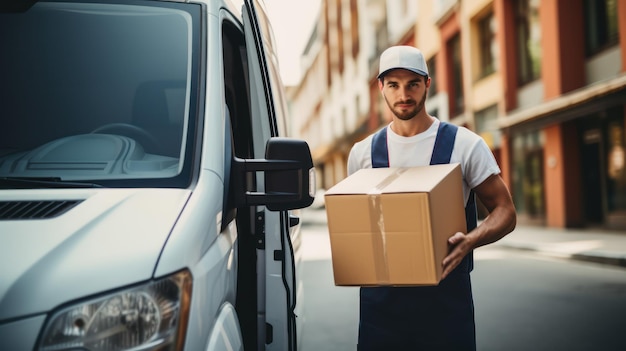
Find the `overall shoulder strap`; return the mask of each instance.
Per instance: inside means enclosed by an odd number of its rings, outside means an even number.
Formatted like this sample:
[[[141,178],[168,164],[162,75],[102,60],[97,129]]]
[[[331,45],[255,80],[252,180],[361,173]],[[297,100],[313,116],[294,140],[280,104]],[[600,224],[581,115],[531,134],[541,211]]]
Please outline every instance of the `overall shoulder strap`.
[[[455,125],[441,121],[438,130],[430,163],[431,165],[442,164],[448,164],[450,161],[458,129],[459,128]],[[466,223],[468,232],[477,227],[477,211],[474,192],[471,191],[468,201],[465,206],[465,211]],[[463,272],[471,272],[473,269],[473,253],[469,253],[457,268],[458,271]]]
[[[448,164],[450,160],[455,141],[456,135],[458,128],[456,125],[441,121],[438,130],[430,163],[431,165],[442,164]]]
[[[389,167],[389,159],[387,141],[387,126],[375,133],[372,139],[371,152],[372,168],[382,168]]]
[[[442,121],[439,126],[432,155],[430,164],[445,164],[449,163],[453,148],[457,130],[457,126]],[[384,127],[374,134],[372,140],[371,151],[372,167],[374,168],[389,167],[389,159],[387,141],[387,127]]]

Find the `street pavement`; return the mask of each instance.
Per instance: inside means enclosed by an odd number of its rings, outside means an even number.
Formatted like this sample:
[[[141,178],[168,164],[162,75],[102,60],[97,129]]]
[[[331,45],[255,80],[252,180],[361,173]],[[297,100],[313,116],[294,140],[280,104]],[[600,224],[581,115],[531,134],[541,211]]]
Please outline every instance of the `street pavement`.
[[[302,250],[304,282],[304,312],[305,328],[299,336],[302,351],[330,350],[335,351],[355,351],[358,334],[359,304],[359,287],[334,286],[331,258],[331,251],[325,210],[322,205],[301,210],[299,214],[301,219],[303,236]],[[501,240],[482,249],[478,249],[474,258],[487,257],[494,252],[490,247],[509,250],[526,250],[535,254],[567,259],[590,261],[626,268],[626,232],[616,232],[597,230],[574,230],[518,225],[514,231]]]
[[[626,231],[620,231],[597,229],[585,229],[555,228],[539,226],[518,225],[515,230],[511,233],[492,245],[496,245],[513,249],[526,250],[553,257],[593,262],[617,266],[626,267]],[[302,226],[313,225],[326,225],[326,213],[323,206],[306,208],[302,212]]]

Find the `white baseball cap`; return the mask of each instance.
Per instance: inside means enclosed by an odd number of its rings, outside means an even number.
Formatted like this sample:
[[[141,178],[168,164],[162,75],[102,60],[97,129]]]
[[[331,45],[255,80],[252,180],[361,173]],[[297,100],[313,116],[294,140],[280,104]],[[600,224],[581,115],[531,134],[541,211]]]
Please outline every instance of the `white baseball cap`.
[[[423,76],[429,76],[428,68],[422,52],[417,48],[410,46],[394,46],[385,50],[380,56],[378,80],[391,70],[396,69],[403,69],[408,70]]]

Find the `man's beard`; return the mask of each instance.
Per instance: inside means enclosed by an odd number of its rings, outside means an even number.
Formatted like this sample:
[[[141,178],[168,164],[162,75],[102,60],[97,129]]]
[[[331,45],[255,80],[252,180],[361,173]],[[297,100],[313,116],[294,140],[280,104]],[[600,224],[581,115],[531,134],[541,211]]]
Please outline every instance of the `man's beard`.
[[[424,107],[428,89],[426,89],[422,98],[418,104],[415,104],[415,101],[411,99],[398,102],[396,105],[401,104],[405,104],[412,103],[415,108],[408,110],[404,111],[395,108],[395,104],[393,107],[390,103],[385,96],[385,100],[393,113],[396,117],[402,120],[407,121],[413,118],[422,111]]]

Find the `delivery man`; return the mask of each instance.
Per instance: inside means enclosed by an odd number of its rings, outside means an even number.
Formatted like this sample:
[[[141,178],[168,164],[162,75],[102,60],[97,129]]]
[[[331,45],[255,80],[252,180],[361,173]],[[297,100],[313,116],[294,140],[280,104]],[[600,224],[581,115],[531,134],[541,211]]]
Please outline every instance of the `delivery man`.
[[[512,231],[516,224],[516,215],[510,192],[500,176],[500,169],[491,151],[482,138],[468,129],[440,121],[426,112],[425,103],[431,80],[424,57],[419,49],[408,46],[393,46],[381,54],[378,80],[379,88],[393,115],[393,120],[389,125],[354,145],[348,158],[348,173],[352,174],[362,168],[423,166],[436,164],[457,163],[461,165],[466,213],[467,233],[450,233],[448,254],[442,262],[443,269],[442,280],[438,286],[412,287],[362,287],[360,293],[360,316],[358,350],[476,350],[473,300],[469,273],[473,268],[473,249],[497,241]],[[475,195],[490,212],[481,225],[477,226]]]

